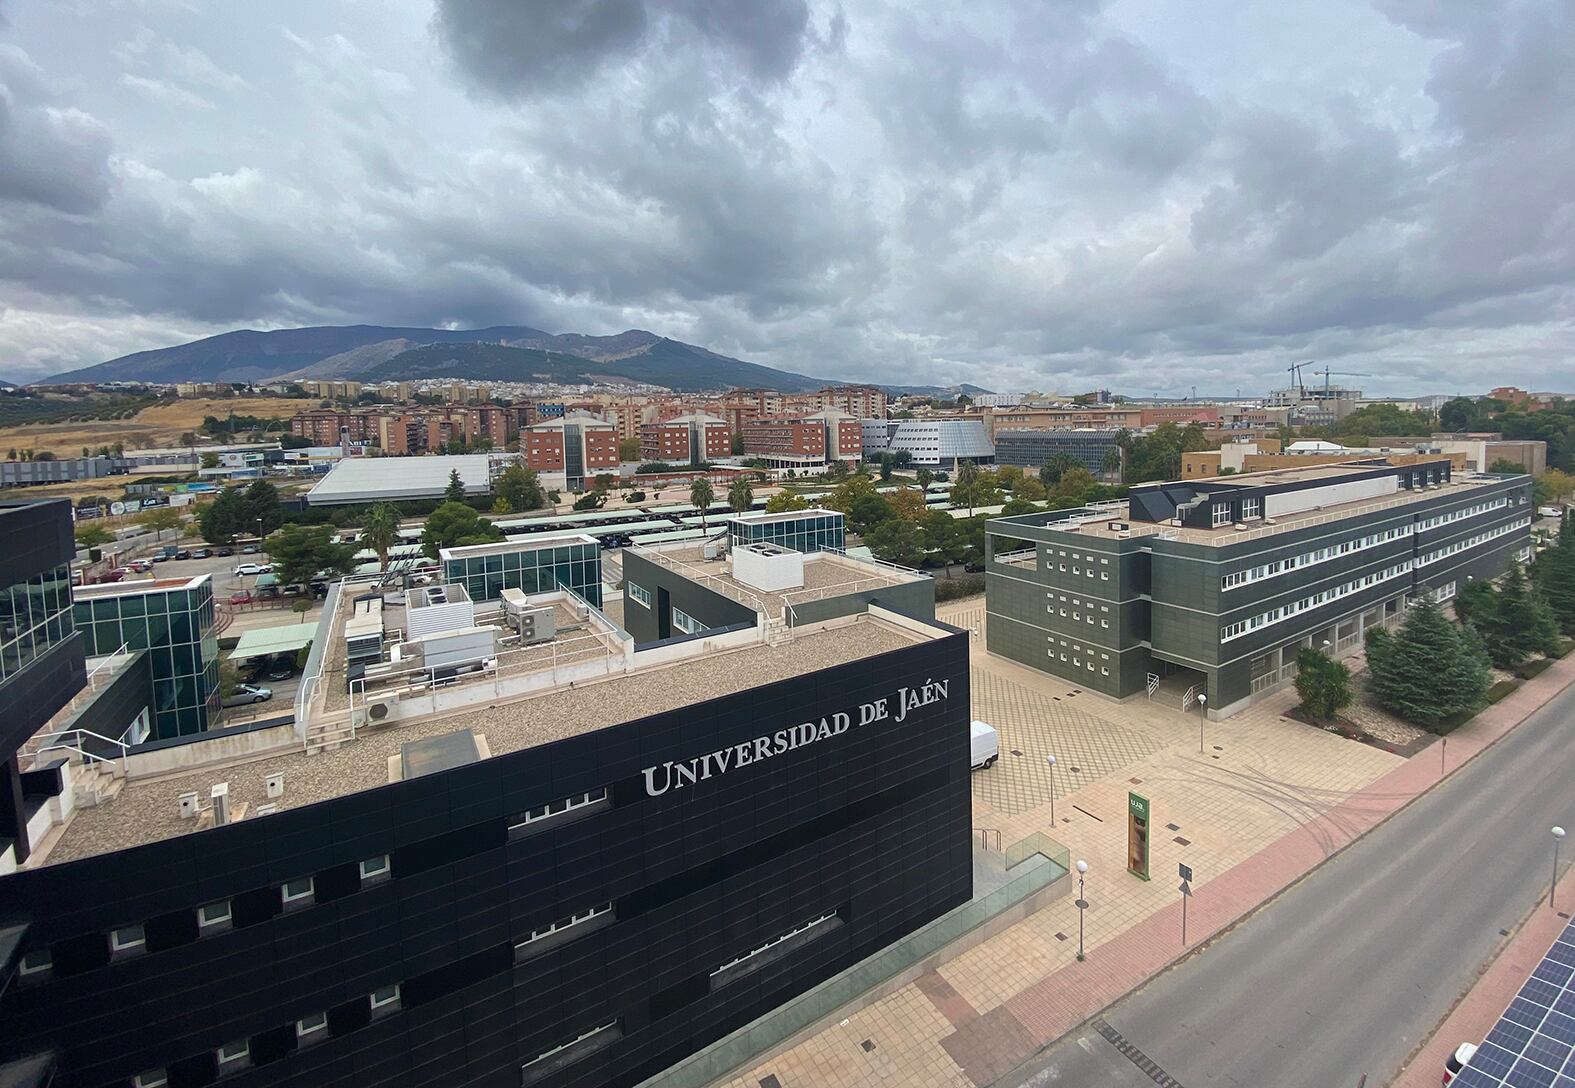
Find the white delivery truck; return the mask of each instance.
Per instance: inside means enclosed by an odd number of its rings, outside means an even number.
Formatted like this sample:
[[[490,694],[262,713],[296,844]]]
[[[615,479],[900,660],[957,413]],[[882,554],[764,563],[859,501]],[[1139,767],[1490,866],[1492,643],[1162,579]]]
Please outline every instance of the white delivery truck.
[[[998,760],[999,748],[997,732],[993,727],[983,721],[973,720],[970,727],[971,756],[970,763],[971,769],[982,769],[990,767]]]

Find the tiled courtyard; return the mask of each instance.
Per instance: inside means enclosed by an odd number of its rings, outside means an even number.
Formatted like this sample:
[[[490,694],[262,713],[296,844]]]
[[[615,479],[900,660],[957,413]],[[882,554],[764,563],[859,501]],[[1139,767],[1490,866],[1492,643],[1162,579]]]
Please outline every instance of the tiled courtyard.
[[[1089,863],[1085,941],[1090,967],[1097,967],[1100,947],[1178,901],[1178,861],[1194,870],[1195,906],[1209,895],[1209,881],[1301,827],[1325,853],[1346,842],[1343,803],[1404,762],[1399,756],[1297,723],[1281,715],[1295,702],[1294,691],[1283,691],[1227,721],[1203,724],[1204,751],[1199,752],[1199,716],[1141,699],[1119,704],[983,652],[984,606],[978,599],[939,607],[939,617],[971,632],[973,716],[998,728],[1002,757],[994,768],[974,774],[974,826],[999,830],[1006,847],[1035,831],[1048,834]],[[852,1088],[877,1085],[983,1086],[1007,1070],[998,1064],[1028,1047],[1033,1018],[1020,1006],[1041,992],[1046,978],[1075,964],[1079,914],[1070,896],[1046,907],[893,994],[729,1081],[726,1088],[758,1088],[774,1079],[781,1088]],[[1152,807],[1150,882],[1125,872],[1127,791],[1149,797]],[[1056,756],[1052,823],[1050,753]]]

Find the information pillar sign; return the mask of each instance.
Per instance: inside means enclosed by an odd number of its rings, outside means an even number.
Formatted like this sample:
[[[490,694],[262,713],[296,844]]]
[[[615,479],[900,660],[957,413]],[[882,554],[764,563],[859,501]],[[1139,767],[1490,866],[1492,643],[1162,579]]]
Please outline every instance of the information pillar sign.
[[[1128,871],[1144,880],[1149,880],[1149,835],[1150,805],[1148,799],[1129,791],[1128,824]]]

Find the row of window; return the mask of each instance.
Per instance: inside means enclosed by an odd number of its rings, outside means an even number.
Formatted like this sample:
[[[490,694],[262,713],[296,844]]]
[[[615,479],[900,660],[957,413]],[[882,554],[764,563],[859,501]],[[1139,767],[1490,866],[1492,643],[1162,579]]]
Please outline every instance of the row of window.
[[[608,799],[606,787],[547,803],[512,817],[508,829],[510,838],[516,838]],[[111,960],[123,959],[146,951],[146,931],[144,923],[138,922],[115,928],[109,934]],[[212,935],[230,929],[233,919],[231,900],[225,899],[200,905],[196,910],[199,937]],[[307,876],[285,882],[280,888],[281,906],[286,911],[304,909],[316,902],[315,877]],[[392,876],[390,857],[385,853],[358,863],[359,878],[363,886],[378,883]],[[52,970],[51,950],[47,947],[24,953],[19,968],[20,976],[37,979]]]
[[[671,610],[671,620],[673,628],[685,634],[691,635],[700,633],[706,630],[706,626],[674,606]]]
[[[121,960],[146,952],[146,925],[137,921],[111,930],[109,940],[112,960]],[[223,899],[200,905],[196,911],[199,938],[231,929],[233,917],[231,900]],[[281,905],[286,912],[301,909],[315,903],[315,878],[308,876],[289,881],[280,886]],[[47,947],[26,952],[20,962],[19,972],[21,976],[38,978],[52,970],[52,953]],[[392,874],[388,854],[359,862],[359,874],[363,886],[381,882]]]
[[[652,596],[649,590],[637,583],[629,582],[627,586],[630,598],[636,603],[648,609],[652,608]]]
[[[1477,515],[1509,506],[1511,502],[1507,496],[1502,496],[1494,500],[1445,512],[1416,522],[1416,531],[1422,531]]]
[[[1073,622],[1085,622],[1085,616],[1081,610],[1074,608],[1070,617]],[[1085,623],[1092,625],[1096,622],[1096,617],[1090,604]],[[1058,612],[1059,616],[1064,618],[1068,616],[1068,610],[1064,605],[1059,607]],[[1109,628],[1109,618],[1099,618],[1100,627]],[[1047,614],[1051,614],[1057,611],[1055,605],[1046,605]],[[1102,606],[1102,610],[1108,614],[1108,606]]]
[[[710,973],[712,977],[764,954],[789,940],[837,918],[837,911],[834,910],[823,914],[774,938],[759,946],[721,965]]]
[[[1069,663],[1075,668],[1085,668],[1083,656],[1084,648],[1081,644],[1073,643],[1071,648],[1072,652],[1069,662],[1066,640],[1060,640],[1059,660],[1063,663]],[[1086,669],[1091,672],[1096,670],[1095,654],[1094,648],[1088,648],[1087,655]],[[1104,676],[1110,676],[1108,665],[1097,666],[1099,673]],[[1046,654],[1053,660],[1057,658],[1057,650],[1053,644]],[[1108,653],[1098,652],[1098,656],[1101,661],[1108,662],[1110,658]],[[1052,644],[1056,641],[1051,639]]]
[[[1423,554],[1417,560],[1418,566],[1426,565],[1459,553],[1478,545],[1528,527],[1532,520],[1528,517],[1503,524],[1490,530],[1451,543]]]
[[[1380,571],[1375,571],[1364,576],[1248,618],[1221,627],[1220,641],[1224,642],[1331,601],[1357,592],[1378,583],[1408,572],[1412,569],[1413,561],[1407,558]]]
[[[250,1038],[225,1043],[213,1052],[220,1077],[240,1071],[251,1066],[252,1058]],[[328,1037],[328,1013],[320,1010],[295,1021],[295,1033],[298,1045],[303,1046],[312,1044]],[[401,998],[400,985],[396,983],[373,991],[368,997],[371,1018],[377,1019],[400,1009]],[[169,1083],[167,1068],[155,1068],[133,1076],[133,1088],[164,1088]]]
[[[1299,569],[1412,535],[1413,529],[1408,524],[1340,543],[1324,547],[1222,576],[1221,589],[1226,590],[1268,578],[1290,570]]]

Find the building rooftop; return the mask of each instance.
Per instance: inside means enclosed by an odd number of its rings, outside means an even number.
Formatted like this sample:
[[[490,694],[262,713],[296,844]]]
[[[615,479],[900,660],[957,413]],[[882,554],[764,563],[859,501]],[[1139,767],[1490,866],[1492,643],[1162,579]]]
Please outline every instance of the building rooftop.
[[[440,549],[439,554],[443,562],[535,550],[541,548],[559,547],[574,543],[596,545],[597,538],[584,532],[563,531],[565,532],[517,536],[500,542]],[[602,531],[614,533],[629,531],[627,526],[611,526]],[[671,527],[671,522],[662,521],[660,525]]]
[[[489,491],[491,456],[485,454],[409,457],[361,457],[342,460],[308,492],[308,503],[315,505],[362,502],[374,499],[402,500],[440,497],[448,485],[451,472],[458,472],[467,494],[484,494]]]
[[[1241,531],[1231,524],[1209,528],[1184,528],[1171,524],[1130,520],[1127,501],[1100,502],[1080,509],[996,519],[990,523],[990,532],[1000,536],[1011,536],[1014,527],[1076,533],[1083,536],[1111,539],[1150,537],[1218,547],[1234,545],[1379,510],[1414,505],[1496,483],[1500,477],[1479,474],[1474,476],[1457,476],[1435,488],[1402,489],[1394,493],[1327,506],[1311,512],[1250,523],[1250,527]],[[1226,481],[1275,482],[1277,476],[1306,481],[1308,473],[1338,474],[1349,470],[1349,466],[1331,465],[1225,477]],[[1198,483],[1217,483],[1213,478]]]
[[[360,732],[340,746],[308,755],[299,742],[273,753],[150,778],[131,778],[118,795],[97,806],[77,811],[39,863],[56,864],[188,834],[207,823],[179,817],[178,798],[188,792],[206,800],[214,784],[228,781],[232,811],[245,811],[253,820],[258,806],[271,803],[283,811],[385,785],[390,781],[390,762],[400,765],[409,744],[468,729],[488,758],[516,752],[894,650],[945,635],[946,629],[894,623],[868,613],[800,631],[789,641],[773,645],[755,641],[733,647],[727,639],[698,636],[686,643],[650,651],[650,665],[636,652],[620,659],[605,647],[595,657],[607,660],[613,674],[601,679],[498,694],[490,679],[477,682],[479,701],[446,712],[398,719],[393,725]],[[519,674],[522,684],[547,683],[563,662],[553,663],[550,646],[529,675]],[[275,773],[284,775],[283,796],[268,800],[264,780]]]
[[[656,547],[639,541],[626,550],[681,574],[691,581],[775,619],[781,619],[786,609],[813,601],[929,579],[927,574],[873,559],[862,559],[827,550],[803,553],[803,586],[779,591],[766,590],[744,583],[734,576],[732,558],[705,558],[705,540],[687,540]]]
[[[212,574],[202,574],[187,578],[155,578],[129,579],[118,582],[76,586],[72,590],[73,599],[78,601],[100,599],[154,592],[194,589],[212,578]]]

